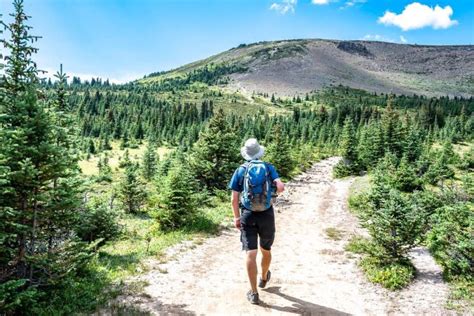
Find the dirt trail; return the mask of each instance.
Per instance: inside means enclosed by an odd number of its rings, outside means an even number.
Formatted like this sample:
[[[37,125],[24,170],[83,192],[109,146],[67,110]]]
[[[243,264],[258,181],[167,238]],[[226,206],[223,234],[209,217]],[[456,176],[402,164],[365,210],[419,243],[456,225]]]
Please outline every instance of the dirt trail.
[[[170,250],[169,255],[175,258],[165,263],[152,262],[153,269],[140,277],[149,284],[144,290],[144,294],[126,297],[121,301],[156,314],[253,315],[276,314],[331,315],[352,315],[416,314],[439,315],[449,313],[443,308],[448,291],[447,286],[442,282],[440,269],[424,249],[416,249],[413,253],[415,265],[419,271],[419,278],[407,289],[397,292],[390,292],[367,282],[357,266],[355,258],[343,250],[351,235],[364,233],[359,226],[357,220],[347,209],[347,197],[352,180],[332,180],[331,171],[339,158],[330,158],[317,164],[289,184],[286,192],[279,200],[276,217],[277,233],[273,249],[272,278],[267,289],[260,290],[260,297],[263,303],[259,306],[250,305],[245,298],[248,285],[244,265],[244,257],[239,240],[239,232],[234,229],[223,231],[219,236],[207,239],[195,248],[186,243]],[[343,238],[338,241],[328,239],[325,229],[332,227],[343,231]]]

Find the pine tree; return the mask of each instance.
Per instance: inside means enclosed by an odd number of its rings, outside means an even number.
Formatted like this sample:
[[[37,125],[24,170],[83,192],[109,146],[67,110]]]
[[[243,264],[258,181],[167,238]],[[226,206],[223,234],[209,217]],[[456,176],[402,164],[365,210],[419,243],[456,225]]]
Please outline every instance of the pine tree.
[[[157,219],[160,224],[160,227],[164,230],[168,230],[180,228],[191,222],[197,211],[196,195],[197,187],[196,181],[189,170],[189,166],[182,160],[178,159],[171,168],[163,183],[160,183],[160,196],[161,206],[157,213]]]
[[[147,193],[146,188],[144,184],[138,176],[138,169],[136,165],[131,164],[126,167],[124,175],[119,185],[118,191],[120,200],[125,211],[131,214],[135,214],[140,212],[142,207],[145,202],[147,197]]]
[[[453,154],[451,143],[446,142],[441,152],[435,152],[435,161],[430,165],[428,170],[425,174],[425,180],[429,183],[434,185],[439,182],[443,187],[445,180],[453,178],[455,174],[454,171],[450,165],[453,161],[453,156],[456,162],[457,160],[457,156]]]
[[[150,141],[149,141],[146,149],[143,156],[142,163],[142,174],[144,178],[148,181],[150,181],[155,176],[157,169],[157,164],[159,160],[159,156],[156,155],[156,150],[154,144]]]
[[[220,109],[211,120],[205,130],[200,134],[199,139],[194,146],[194,152],[191,158],[191,167],[198,180],[209,189],[225,189],[226,185],[239,162],[239,151],[237,145],[237,138],[235,132],[231,130],[230,126],[226,120],[223,110]]]
[[[378,160],[384,156],[384,144],[382,131],[379,123],[371,122],[363,128],[360,141],[358,147],[359,161],[362,167],[369,170],[376,166]]]
[[[423,232],[425,218],[426,214],[423,213],[421,208],[408,196],[403,195],[398,191],[394,189],[388,189],[382,184],[375,183],[368,198],[370,202],[369,207],[359,214],[362,221],[362,225],[367,229],[378,250],[375,254],[378,257],[389,262],[398,262],[406,260],[408,251],[415,246],[417,241]]]
[[[340,152],[343,159],[335,167],[333,172],[336,177],[342,177],[350,175],[355,173],[359,171],[359,167],[357,148],[357,141],[352,119],[350,117],[346,117],[343,128],[340,138]]]
[[[444,276],[448,279],[454,280],[465,279],[466,282],[472,282],[472,277],[474,274],[474,265],[472,264],[474,249],[474,245],[472,236],[473,232],[474,218],[472,207],[469,203],[451,203],[436,210],[432,217],[432,228],[427,235],[427,245],[439,264],[443,266]]]
[[[119,168],[125,168],[131,165],[132,163],[131,159],[130,158],[129,151],[127,148],[124,153],[123,157],[121,157],[119,164]]]
[[[88,153],[92,154],[96,154],[96,149],[95,144],[93,139],[89,138],[88,149],[87,148]]]
[[[404,158],[405,156],[409,162],[414,162],[420,157],[422,149],[422,144],[423,140],[421,132],[413,125],[406,126],[407,131],[407,135],[404,140],[403,144],[403,148]]]
[[[160,183],[163,182],[172,166],[174,158],[172,153],[166,155],[163,160],[160,161],[158,165],[155,178],[157,179],[157,186],[160,187]]]
[[[0,152],[0,283],[19,282],[23,285],[10,294],[20,310],[25,303],[21,299],[32,299],[29,295],[21,296],[20,291],[28,291],[29,286],[37,284],[48,285],[56,284],[78,271],[72,266],[79,263],[74,259],[76,254],[65,250],[71,244],[72,232],[80,202],[80,181],[78,176],[77,153],[72,145],[72,136],[59,119],[60,115],[48,110],[47,103],[38,98],[38,86],[37,69],[31,57],[37,50],[30,45],[38,38],[29,34],[30,27],[25,24],[29,18],[24,12],[22,0],[15,0],[14,4],[15,12],[12,16],[15,20],[10,24],[1,23],[10,34],[10,41],[1,40],[8,53],[5,77],[1,82],[0,131],[1,154]],[[65,100],[59,89],[55,100]],[[65,261],[59,264],[59,259]]]
[[[275,125],[273,129],[270,137],[271,141],[267,147],[264,159],[274,165],[279,173],[280,177],[289,178],[291,173],[295,167],[295,162],[292,156],[292,152],[288,143],[281,133],[281,126]]]
[[[353,122],[351,118],[347,117],[344,122],[344,126],[342,131],[341,138],[340,146],[341,150],[341,154],[348,164],[352,164],[357,163],[358,154],[357,153],[357,142]]]
[[[98,166],[98,174],[97,181],[101,182],[103,181],[107,182],[111,182],[112,180],[112,170],[110,166],[109,165],[109,160],[107,155],[104,155],[104,158],[100,157],[99,158],[97,168]]]
[[[422,184],[421,180],[417,174],[416,170],[412,163],[408,158],[404,156],[401,160],[394,175],[393,183],[393,187],[401,191],[406,192],[411,192],[422,189]]]
[[[126,131],[123,136],[120,144],[120,149],[122,150],[128,147],[129,147],[129,143],[128,132]]]
[[[358,215],[361,220],[362,224],[368,231],[376,247],[372,255],[380,259],[383,264],[394,262],[406,262],[407,253],[417,242],[424,230],[428,215],[426,210],[422,207],[422,196],[411,195],[403,194],[395,188],[397,178],[395,174],[397,173],[397,157],[391,153],[387,153],[385,157],[381,160],[375,169],[371,189],[367,197],[367,203],[365,208],[361,209]]]
[[[399,158],[401,158],[403,151],[403,147],[402,127],[399,118],[398,113],[393,109],[391,105],[390,99],[386,108],[382,118],[382,128],[384,135],[385,146],[385,150],[391,152]]]

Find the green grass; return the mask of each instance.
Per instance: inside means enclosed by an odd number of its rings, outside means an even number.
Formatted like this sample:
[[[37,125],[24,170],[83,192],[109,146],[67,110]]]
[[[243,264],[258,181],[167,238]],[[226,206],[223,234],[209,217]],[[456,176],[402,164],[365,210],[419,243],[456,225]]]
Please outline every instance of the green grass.
[[[97,155],[92,155],[87,161],[86,159],[79,161],[79,166],[82,172],[85,176],[98,175],[98,169],[97,165],[100,157],[102,157],[106,152],[109,159],[109,165],[111,168],[113,173],[116,174],[116,171],[119,165],[120,160],[124,155],[124,154],[127,149],[120,149],[120,145],[119,141],[112,141],[111,143],[112,149],[105,152]],[[133,162],[136,161],[141,161],[146,148],[146,142],[144,142],[137,148],[128,148],[130,160]],[[156,150],[157,156],[158,154],[161,160],[166,154],[173,150],[168,147],[160,147]]]
[[[361,236],[353,236],[345,246],[345,250],[351,252],[358,254],[365,254],[369,252],[371,246],[370,241],[369,239]]]
[[[342,233],[345,233],[341,230],[337,230],[339,229],[332,227],[328,227],[330,228],[325,229],[325,232],[328,238],[329,238],[336,241],[341,240],[344,234]]]
[[[389,261],[381,259],[377,256],[380,252],[372,242],[367,238],[359,236],[354,236],[345,247],[345,250],[351,252],[362,255],[362,257],[358,264],[370,282],[379,284],[385,288],[392,290],[398,290],[408,286],[415,276],[415,268],[408,259],[401,259],[397,261]]]
[[[464,278],[458,277],[458,278],[450,280],[451,291],[447,303],[447,308],[455,310],[460,312],[465,311],[474,310],[474,278]]]
[[[228,210],[227,203],[222,201],[217,203],[215,207],[202,209],[199,213],[192,225],[179,230],[167,232],[162,232],[156,229],[156,223],[153,218],[146,216],[128,216],[121,221],[125,224],[125,231],[124,238],[110,243],[101,248],[99,252],[99,269],[104,269],[112,280],[121,280],[129,276],[139,272],[143,272],[145,268],[141,263],[144,259],[154,258],[161,260],[165,250],[170,247],[185,240],[204,237],[218,232],[221,225],[225,219],[230,218],[230,211]]]
[[[215,198],[211,207],[203,208],[192,224],[180,230],[165,233],[156,230],[155,220],[148,215],[124,215],[120,220],[124,230],[121,238],[110,242],[99,248],[96,255],[88,265],[86,270],[79,275],[77,279],[69,281],[56,290],[49,293],[47,302],[34,309],[34,314],[41,315],[67,315],[80,313],[90,313],[104,307],[114,315],[145,315],[137,310],[130,310],[128,307],[114,304],[106,306],[113,298],[122,293],[139,292],[147,285],[142,282],[136,283],[124,282],[130,276],[146,272],[147,266],[143,263],[148,259],[155,259],[160,262],[164,262],[169,259],[164,256],[166,249],[185,240],[196,240],[196,244],[202,243],[203,239],[208,236],[217,233],[224,222],[230,219],[231,212],[228,207],[229,201]],[[159,270],[163,273],[167,273],[167,270]]]
[[[367,254],[359,263],[359,265],[365,273],[365,274],[370,282],[377,283],[390,290],[398,290],[408,286],[415,276],[415,269],[409,260],[402,260],[395,262],[385,262],[381,261],[377,258]]]

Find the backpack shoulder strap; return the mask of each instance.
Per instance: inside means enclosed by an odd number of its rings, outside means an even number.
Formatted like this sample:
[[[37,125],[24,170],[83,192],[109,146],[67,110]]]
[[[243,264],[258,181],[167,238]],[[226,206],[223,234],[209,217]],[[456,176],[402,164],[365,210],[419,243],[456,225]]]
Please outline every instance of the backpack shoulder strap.
[[[240,177],[239,182],[239,186],[242,187],[243,185],[244,179],[247,174],[249,165],[250,165],[250,162],[246,161],[248,162],[243,163],[240,167],[244,168],[244,173],[242,177]]]
[[[271,165],[271,164],[267,162],[263,162],[266,172],[266,176],[269,177],[270,173],[270,169],[269,165]]]

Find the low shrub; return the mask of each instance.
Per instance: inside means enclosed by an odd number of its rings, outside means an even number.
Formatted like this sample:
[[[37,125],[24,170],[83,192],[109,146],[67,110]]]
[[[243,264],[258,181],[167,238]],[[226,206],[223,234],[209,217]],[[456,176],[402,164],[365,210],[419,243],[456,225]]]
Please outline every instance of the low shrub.
[[[403,288],[407,286],[415,276],[415,269],[408,259],[405,258],[393,259],[381,255],[384,251],[382,247],[378,245],[369,239],[361,236],[354,236],[345,247],[345,250],[362,255],[362,259],[359,261],[359,265],[364,272],[369,281],[375,283],[379,284],[388,289],[395,290]]]
[[[474,310],[474,278],[470,277],[461,277],[457,276],[451,278],[450,282],[451,288],[451,292],[449,296],[448,303],[448,308],[455,309],[460,311],[467,310]]]
[[[367,238],[360,236],[353,236],[345,246],[345,250],[351,252],[359,254],[367,254],[371,253],[374,246],[373,245],[368,238]]]
[[[447,205],[438,209],[432,216],[432,228],[427,236],[427,241],[429,249],[437,261],[444,269],[445,276],[449,279],[455,276],[474,276],[474,245],[473,241],[474,231],[474,209],[472,204],[468,203],[458,203],[454,205]]]
[[[82,211],[79,222],[76,228],[76,232],[79,238],[83,241],[91,242],[101,238],[104,242],[115,238],[119,236],[121,232],[121,227],[117,220],[119,216],[118,212],[110,205],[108,199],[98,198],[94,198]]]
[[[408,259],[402,259],[397,261],[387,262],[382,261],[378,258],[370,255],[363,258],[362,259],[359,264],[365,273],[370,282],[377,283],[390,290],[397,290],[407,286],[415,276],[415,268]]]
[[[366,193],[361,193],[357,194],[351,194],[348,200],[349,208],[356,213],[360,212],[367,208],[369,203],[368,196]]]
[[[419,203],[410,196],[404,195],[397,190],[391,189],[380,183],[376,183],[369,195],[369,207],[358,213],[362,226],[366,228],[371,236],[373,241],[380,249],[379,257],[389,258],[391,260],[397,260],[406,257],[408,251],[419,242],[423,234],[425,226],[425,214],[423,209]]]
[[[336,178],[342,178],[357,174],[360,172],[359,168],[357,164],[353,162],[354,163],[349,163],[343,160],[341,160],[333,169],[333,176]]]

